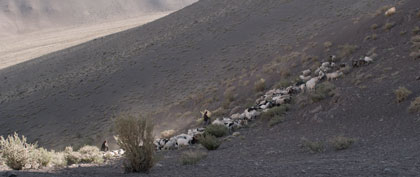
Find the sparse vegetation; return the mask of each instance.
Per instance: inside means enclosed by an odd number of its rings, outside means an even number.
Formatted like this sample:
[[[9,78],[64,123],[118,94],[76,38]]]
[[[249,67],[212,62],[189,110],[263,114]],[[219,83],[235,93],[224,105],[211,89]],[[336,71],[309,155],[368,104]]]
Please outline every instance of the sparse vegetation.
[[[22,136],[22,138],[19,137],[17,133],[16,132],[13,136],[9,135],[6,139],[4,137],[0,137],[0,154],[1,154],[5,161],[6,165],[15,170],[20,170],[24,168],[26,164],[32,163],[31,162],[31,153],[35,150],[35,146],[26,142],[26,137]]]
[[[194,165],[198,163],[201,160],[207,157],[207,153],[202,151],[186,151],[188,152],[184,152],[181,157],[181,161],[182,165]]]
[[[305,138],[304,138],[300,141],[302,141],[302,148],[306,149],[307,150],[308,150],[313,153],[317,153],[324,152],[325,150],[324,143],[320,141],[311,141]]]
[[[416,59],[419,59],[420,57],[420,35],[416,35],[411,38],[412,47],[411,48],[412,52],[411,50],[410,56]]]
[[[65,153],[64,158],[67,165],[71,165],[80,163],[81,161],[81,154],[79,152],[75,151],[74,152],[72,147],[66,147],[64,153]]]
[[[328,49],[333,45],[332,42],[328,41],[323,43],[325,44],[324,45],[325,49]]]
[[[336,150],[341,150],[348,149],[355,141],[355,139],[341,136],[337,136],[330,140],[330,142]]]
[[[380,26],[376,24],[372,24],[371,27],[371,29],[375,30]]]
[[[276,125],[285,121],[285,120],[284,116],[276,115],[275,117],[271,118],[269,122],[269,126],[271,126],[271,127]]]
[[[412,92],[406,88],[404,87],[400,87],[394,91],[396,97],[396,101],[399,103],[407,99],[407,98],[411,93],[412,95]]]
[[[277,116],[283,116],[289,109],[289,105],[283,104],[285,105],[277,106],[279,107],[274,107],[270,109],[266,112],[264,112],[260,115],[261,119],[267,120],[271,120],[273,118]]]
[[[396,23],[394,22],[387,22],[384,26],[385,31],[386,30],[389,30],[393,28],[394,26],[395,28]]]
[[[291,82],[288,80],[281,80],[281,81],[277,83],[274,87],[277,89],[285,88],[291,85]]]
[[[420,97],[416,97],[418,98],[414,98],[416,99],[412,101],[409,108],[410,112],[417,113],[419,113],[420,111]]]
[[[266,88],[266,83],[264,79],[261,79],[255,83],[255,87],[254,87],[256,92],[263,92]]]
[[[153,135],[153,131],[154,125],[150,121],[145,118],[141,116],[136,117],[129,115],[120,115],[115,121],[115,130],[118,137],[117,143],[125,151],[124,156],[126,159],[124,166],[125,172],[147,172],[153,167],[155,163],[154,152]]]
[[[417,27],[413,28],[412,32],[415,36],[416,35],[420,33],[420,27],[416,26]]]
[[[199,139],[199,143],[204,146],[207,150],[216,150],[221,144],[221,143],[216,137],[212,135],[206,134],[205,136],[201,136]]]
[[[206,133],[210,135],[212,135],[216,137],[222,137],[228,134],[229,132],[228,128],[226,126],[222,125],[219,125],[213,124],[208,126],[207,126],[205,130],[205,134]]]
[[[335,85],[329,82],[324,82],[317,85],[315,90],[314,92],[310,94],[310,97],[313,102],[318,102],[325,99],[326,98],[333,96],[334,96]]]
[[[27,140],[25,136],[19,137],[18,133],[14,133],[14,135],[10,135],[6,138],[0,136],[0,153],[6,165],[15,170],[22,170],[23,168],[27,168],[36,169],[44,167],[50,164],[52,160],[54,153],[50,152],[43,148],[37,148],[36,144],[27,143]]]
[[[337,57],[342,58],[344,58],[349,56],[355,52],[358,48],[358,46],[356,45],[344,44],[346,45],[342,45],[338,46],[339,50],[339,51],[337,55]]]
[[[81,155],[81,163],[94,163],[99,164],[104,162],[103,156],[98,147],[94,146],[90,146],[86,145],[88,146],[84,146],[78,151]]]

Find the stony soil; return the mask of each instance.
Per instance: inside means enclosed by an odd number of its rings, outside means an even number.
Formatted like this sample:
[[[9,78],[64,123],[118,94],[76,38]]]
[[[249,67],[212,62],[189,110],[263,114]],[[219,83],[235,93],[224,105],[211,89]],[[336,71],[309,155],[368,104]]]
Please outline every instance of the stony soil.
[[[408,107],[411,100],[420,95],[420,81],[415,79],[420,75],[420,61],[408,56],[412,50],[410,40],[415,33],[411,30],[420,25],[418,9],[420,2],[413,0],[408,0],[397,7],[398,11],[394,16],[386,17],[382,15],[374,16],[365,16],[351,23],[344,21],[334,23],[324,29],[330,35],[323,35],[313,38],[314,42],[322,44],[326,41],[331,41],[333,45],[328,52],[323,45],[317,45],[304,51],[308,55],[325,58],[331,53],[339,52],[339,45],[344,44],[358,45],[358,49],[340,60],[346,62],[366,55],[375,49],[373,53],[377,55],[374,63],[365,67],[354,69],[338,81],[331,81],[336,87],[334,96],[316,103],[301,105],[296,102],[286,116],[286,121],[273,127],[269,127],[265,121],[255,121],[247,128],[240,130],[241,136],[225,141],[218,150],[209,152],[208,156],[196,165],[182,166],[179,160],[183,150],[163,152],[158,153],[162,158],[156,167],[148,174],[122,174],[120,167],[120,162],[116,161],[109,165],[56,170],[48,169],[32,172],[16,172],[20,176],[420,176],[420,153],[418,152],[420,139],[420,113],[408,113]],[[331,147],[328,142],[332,138],[340,135],[357,139],[349,149],[338,151]],[[301,148],[303,138],[313,141],[323,141],[326,147],[325,152],[313,153]],[[396,103],[393,91],[402,85],[413,92],[406,100],[400,103]],[[290,1],[288,5],[310,5],[310,1]],[[344,2],[321,1],[327,4],[350,6]],[[384,29],[385,24],[395,22],[395,27],[388,29]],[[370,11],[374,12],[383,5],[374,4]],[[298,71],[311,65],[303,64],[296,67]],[[368,3],[368,1],[352,1],[351,4]],[[273,9],[284,7],[273,2]],[[373,23],[379,25],[377,29],[372,28]],[[365,38],[376,34],[375,39]],[[210,1],[199,1],[203,4]],[[316,5],[312,8],[322,7]]]

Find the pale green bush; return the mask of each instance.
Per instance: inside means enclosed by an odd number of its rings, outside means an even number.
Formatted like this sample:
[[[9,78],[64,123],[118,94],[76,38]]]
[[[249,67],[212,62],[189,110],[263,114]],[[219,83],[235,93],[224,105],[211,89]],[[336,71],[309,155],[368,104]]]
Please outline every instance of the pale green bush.
[[[141,116],[136,117],[129,115],[120,115],[115,121],[115,132],[117,133],[118,139],[117,143],[125,151],[124,156],[127,159],[124,163],[125,172],[131,173],[132,172],[143,172],[147,173],[154,166],[155,162],[154,150],[155,150],[153,142],[154,140],[153,135],[153,131],[154,125],[150,121],[145,118]]]
[[[47,150],[43,148],[37,148],[39,149],[34,149],[34,150],[31,154],[31,158],[32,158],[34,162],[32,163],[35,165],[39,165],[41,167],[45,167],[49,165],[51,163],[54,153],[50,152]]]
[[[26,165],[31,163],[31,152],[35,149],[35,145],[29,144],[25,141],[27,141],[25,137],[23,135],[21,139],[16,132],[14,135],[10,135],[5,139],[4,137],[0,137],[0,153],[4,159],[6,165],[15,170],[19,170],[23,169]]]
[[[201,136],[199,139],[199,143],[203,146],[208,150],[216,150],[221,144],[221,143],[215,136],[208,134],[204,135],[206,136]]]
[[[101,151],[100,151],[98,147],[94,146],[90,146],[86,145],[87,146],[83,146],[78,152],[80,153],[81,157],[80,162],[83,163],[94,163],[99,164],[104,162],[103,155]]]
[[[198,163],[198,162],[206,157],[207,157],[207,153],[202,151],[187,151],[189,152],[184,152],[181,157],[181,161],[182,165],[193,165]]]
[[[82,156],[79,152],[75,152],[72,147],[66,147],[64,153],[64,158],[66,162],[67,165],[71,165],[80,163],[82,158],[81,156]]]

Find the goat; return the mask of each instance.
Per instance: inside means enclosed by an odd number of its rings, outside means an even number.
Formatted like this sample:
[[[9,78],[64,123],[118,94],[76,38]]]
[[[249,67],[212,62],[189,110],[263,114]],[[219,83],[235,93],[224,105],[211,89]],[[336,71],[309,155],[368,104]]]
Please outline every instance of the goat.
[[[304,82],[309,81],[307,80],[311,79],[311,77],[309,74],[308,76],[300,75],[299,78]]]
[[[390,16],[395,14],[396,13],[396,9],[397,8],[393,7],[389,9],[385,12],[385,16]]]
[[[370,57],[365,57],[364,60],[367,64],[368,62],[368,64],[373,62],[373,59]]]
[[[309,69],[302,71],[302,75],[305,76],[307,76],[311,74],[311,70]]]
[[[163,131],[160,133],[161,137],[161,138],[165,138],[168,139],[173,136],[175,135],[175,130],[171,129],[173,130],[167,130]]]
[[[326,74],[327,80],[331,80],[336,79],[343,75],[343,72],[339,71],[335,71],[337,72],[329,73]]]
[[[306,82],[306,87],[310,90],[314,90],[317,83],[318,83],[320,79],[319,77],[315,77]]]

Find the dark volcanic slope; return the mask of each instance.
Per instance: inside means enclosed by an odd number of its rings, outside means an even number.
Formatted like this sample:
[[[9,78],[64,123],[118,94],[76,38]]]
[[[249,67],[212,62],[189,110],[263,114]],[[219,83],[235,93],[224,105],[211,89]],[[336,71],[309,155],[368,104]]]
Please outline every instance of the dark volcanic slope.
[[[419,9],[420,1],[410,0],[397,7],[397,14],[390,17],[379,15],[374,17],[368,16],[342,30],[338,28],[318,42],[331,41],[333,45],[327,53],[322,45],[306,52],[306,54],[323,58],[330,52],[335,53],[340,50],[339,45],[348,43],[352,45],[358,45],[358,49],[340,61],[348,62],[352,59],[368,55],[376,56],[373,63],[367,66],[352,69],[348,74],[336,81],[329,81],[336,86],[334,96],[312,104],[306,99],[307,106],[300,106],[298,101],[293,102],[290,110],[285,116],[285,122],[272,127],[268,126],[266,122],[257,120],[249,128],[240,130],[242,137],[233,138],[229,141],[224,141],[220,148],[214,151],[209,151],[208,157],[204,159],[195,165],[181,165],[180,158],[182,150],[177,151],[159,152],[163,157],[149,174],[122,174],[117,165],[98,167],[89,167],[37,173],[23,172],[17,175],[22,176],[179,176],[288,176],[328,176],[335,177],[340,176],[359,177],[370,176],[390,177],[401,176],[420,176],[420,113],[409,113],[407,109],[411,101],[420,96],[420,61],[409,56],[412,49],[410,39],[416,35],[420,35],[420,13]],[[355,143],[346,150],[337,151],[327,142],[332,138],[339,135],[349,137],[356,138]],[[301,138],[305,138],[311,141],[319,141],[324,142],[326,148],[324,152],[318,153],[311,153],[301,147]],[[400,86],[405,87],[413,92],[404,102],[397,103],[393,92]],[[393,27],[386,25],[394,23]]]
[[[268,62],[292,49],[299,48],[314,38],[324,39],[333,30],[345,30],[358,17],[372,13],[384,4],[394,2],[390,0],[379,1],[373,0],[343,1],[325,0],[316,1],[310,0],[266,0],[262,1],[246,0],[202,0],[192,5],[164,18],[144,26],[96,40],[5,69],[0,71],[0,135],[6,135],[15,131],[28,136],[30,140],[38,140],[42,146],[53,147],[61,147],[76,141],[86,143],[99,142],[102,137],[97,135],[108,132],[111,115],[124,111],[132,112],[160,110],[163,105],[175,103],[191,94],[209,87],[224,87],[219,82],[244,73],[247,79],[255,79],[261,64]]]

